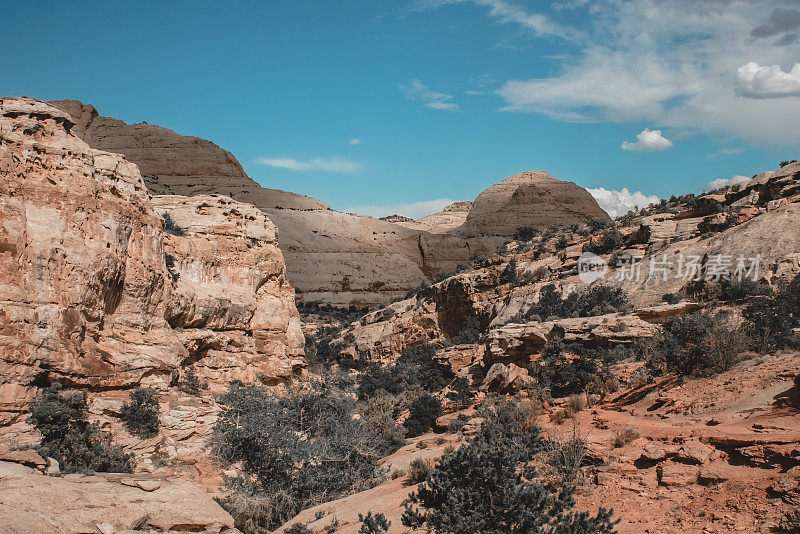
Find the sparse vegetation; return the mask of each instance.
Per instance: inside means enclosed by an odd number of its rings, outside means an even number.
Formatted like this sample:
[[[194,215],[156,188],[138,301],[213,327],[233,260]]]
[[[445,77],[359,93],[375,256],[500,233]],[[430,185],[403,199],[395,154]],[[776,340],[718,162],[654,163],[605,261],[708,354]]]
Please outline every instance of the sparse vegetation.
[[[656,375],[671,372],[688,376],[710,376],[728,370],[741,359],[741,353],[746,347],[747,340],[741,328],[731,324],[731,319],[722,313],[712,316],[700,311],[672,319],[664,324],[662,332],[655,338],[645,345],[649,354],[648,369]]]
[[[800,342],[794,330],[800,325],[800,275],[797,275],[790,283],[780,287],[774,296],[755,296],[744,309],[742,313],[747,320],[755,347],[760,350],[772,350],[797,347]]]
[[[123,404],[121,411],[121,418],[125,426],[129,433],[140,438],[145,439],[153,437],[157,435],[159,430],[159,401],[155,390],[148,388],[137,388],[130,393],[130,402]]]
[[[238,463],[243,471],[243,476],[227,480],[229,492],[221,501],[236,520],[236,527],[248,532],[262,532],[276,527],[306,508],[372,487],[383,479],[384,471],[376,465],[385,446],[381,437],[369,431],[363,422],[355,417],[355,403],[339,391],[322,384],[305,391],[290,391],[287,395],[278,396],[260,387],[233,382],[228,392],[219,399],[224,409],[216,424],[214,434],[216,455],[227,464]],[[256,514],[248,503],[252,501],[259,505]]]
[[[426,432],[435,427],[436,419],[442,414],[442,405],[440,400],[429,393],[424,392],[412,401],[409,407],[409,418],[403,423],[409,437],[413,437],[418,436]]]
[[[629,310],[630,303],[626,294],[622,288],[603,284],[596,284],[579,291],[573,292],[566,296],[551,283],[542,287],[539,300],[521,318],[527,319],[535,315],[543,319],[553,318],[586,317]]]
[[[418,484],[426,479],[433,466],[430,460],[416,458],[411,461],[408,474],[409,482],[410,485]]]
[[[208,388],[208,382],[201,382],[193,366],[189,366],[184,371],[180,382],[178,386],[181,391],[188,394],[196,396],[200,395],[202,391]]]
[[[391,525],[391,521],[388,521],[382,513],[373,514],[370,510],[365,517],[359,513],[358,518],[362,524],[359,530],[359,534],[385,534],[389,529]]]
[[[124,453],[122,449],[112,443],[111,435],[101,431],[87,420],[86,394],[81,391],[64,391],[60,384],[55,384],[43,390],[30,407],[31,414],[28,420],[42,435],[39,451],[42,456],[56,458],[63,473],[116,472],[132,472],[134,467],[132,455]]]
[[[562,484],[572,485],[576,480],[586,453],[587,442],[586,439],[578,435],[573,428],[573,435],[565,438],[557,435],[552,436],[545,441],[545,453],[548,467],[550,468],[554,475],[558,477]]]
[[[497,534],[543,532],[565,532],[610,533],[614,531],[612,512],[601,508],[596,517],[584,512],[574,512],[573,488],[568,485],[555,490],[537,482],[537,469],[529,463],[534,454],[542,450],[542,440],[538,426],[529,425],[526,414],[511,402],[497,404],[484,411],[486,417],[479,433],[466,445],[443,457],[419,488],[409,496],[402,519],[403,525],[439,533],[472,533]]]

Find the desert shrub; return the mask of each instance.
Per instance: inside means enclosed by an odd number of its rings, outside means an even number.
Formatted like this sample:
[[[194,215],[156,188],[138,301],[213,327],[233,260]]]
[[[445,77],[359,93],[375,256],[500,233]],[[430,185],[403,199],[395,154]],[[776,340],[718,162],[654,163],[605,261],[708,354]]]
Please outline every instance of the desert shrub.
[[[662,302],[669,304],[676,304],[678,303],[683,299],[679,293],[667,293],[662,296]]]
[[[452,433],[460,432],[470,419],[469,417],[463,414],[459,414],[458,416],[450,421],[448,425],[448,431]]]
[[[572,414],[576,414],[581,411],[586,407],[586,397],[582,394],[574,394],[569,397],[567,405],[568,412]]]
[[[539,233],[538,229],[532,226],[522,226],[517,228],[514,234],[513,239],[517,241],[521,241],[523,242],[532,240]]]
[[[120,417],[129,433],[135,436],[145,439],[153,437],[157,435],[159,430],[159,420],[158,416],[159,408],[159,400],[155,390],[148,388],[137,388],[130,393],[130,402],[123,404]]]
[[[569,240],[566,234],[561,234],[557,240],[555,246],[556,250],[562,250],[566,249],[569,245]]]
[[[637,439],[641,436],[641,433],[637,430],[631,427],[627,427],[627,428],[620,430],[616,435],[613,443],[616,448],[621,448]]]
[[[164,220],[164,228],[165,232],[177,236],[183,235],[183,229],[175,223],[168,212],[163,212],[162,217]]]
[[[615,227],[611,227],[606,229],[605,229],[600,237],[592,242],[586,244],[583,249],[586,252],[590,252],[601,255],[610,253],[623,247],[625,239],[619,230]]]
[[[375,395],[379,391],[383,390],[396,395],[414,389],[422,389],[433,392],[441,391],[454,377],[450,367],[437,361],[435,357],[436,351],[435,347],[429,344],[418,344],[403,351],[400,358],[389,365],[372,364],[362,371],[358,379],[357,392],[358,398],[363,400]]]
[[[31,405],[29,422],[41,433],[42,438],[39,451],[44,456],[52,457],[58,461],[61,471],[67,473],[106,472],[133,472],[133,456],[124,453],[122,449],[112,443],[111,435],[101,431],[87,420],[86,394],[80,391],[63,391],[61,385],[56,383],[44,390]]]
[[[469,386],[469,380],[462,377],[460,377],[453,380],[449,385],[447,389],[446,398],[454,404],[462,406],[468,404],[471,398],[471,394]]]
[[[772,294],[772,290],[768,287],[751,280],[747,279],[745,280],[732,280],[724,284],[720,292],[720,300],[727,301],[736,301],[759,296],[768,296]]]
[[[605,364],[597,358],[597,353],[588,352],[577,357],[568,357],[566,353],[581,354],[582,348],[576,345],[565,346],[561,339],[556,337],[548,343],[541,359],[529,365],[528,370],[530,375],[536,377],[542,387],[550,390],[551,395],[555,398],[565,397],[586,391],[589,384],[593,382],[596,378],[605,379],[610,376],[610,372]]]
[[[562,484],[567,484],[571,485],[575,482],[587,450],[587,440],[574,432],[573,435],[568,437],[553,436],[546,440],[544,448],[547,465],[553,473],[561,480]]]
[[[626,293],[621,287],[599,284],[592,285],[579,291],[573,292],[565,296],[552,283],[541,288],[539,301],[530,308],[525,314],[526,318],[536,315],[543,318],[550,318],[587,317],[625,311],[630,308],[630,303]]]
[[[292,526],[285,530],[285,534],[313,534],[313,531],[306,526],[305,524],[301,523],[296,523],[292,525]]]
[[[214,429],[214,450],[225,464],[239,463],[245,477],[228,480],[229,494],[263,498],[263,521],[268,529],[273,529],[306,508],[372,487],[383,479],[384,472],[376,465],[381,455],[381,438],[368,430],[363,422],[355,417],[355,403],[342,393],[323,384],[306,391],[293,390],[280,397],[258,386],[249,386],[235,381],[219,400],[223,408]],[[240,510],[228,508],[232,515]]]
[[[430,460],[416,458],[411,461],[408,474],[409,482],[410,485],[418,484],[426,479],[433,466]]]
[[[544,532],[566,532],[609,533],[614,531],[612,512],[601,508],[596,517],[584,512],[574,512],[573,490],[569,485],[555,490],[537,482],[538,472],[530,462],[534,454],[543,448],[539,427],[522,425],[515,409],[499,404],[486,413],[492,416],[486,418],[481,429],[468,444],[443,457],[416,492],[410,493],[401,522],[408,527],[442,533],[465,534],[469,533],[496,534]]]
[[[188,394],[197,396],[204,390],[208,388],[208,382],[201,382],[193,366],[189,366],[185,370],[178,385],[179,390]]]
[[[741,329],[728,325],[729,321],[722,313],[713,316],[699,312],[672,319],[663,325],[662,332],[647,345],[649,356],[647,364],[649,370],[657,375],[668,371],[689,376],[711,376],[729,369],[741,359],[740,353],[746,346],[746,339]]]
[[[400,411],[404,398],[386,393],[372,397],[358,404],[358,412],[367,429],[381,438],[382,442],[380,448],[383,455],[390,454],[405,444],[405,429],[397,423],[396,418]]]
[[[358,534],[383,534],[387,533],[391,525],[391,521],[388,521],[382,513],[373,514],[370,510],[366,516],[359,513],[358,520],[362,523]]]
[[[480,342],[482,330],[479,319],[475,317],[467,317],[464,321],[462,328],[458,333],[450,338],[446,344],[448,346],[464,344],[475,344]]]
[[[593,218],[587,223],[589,229],[592,234],[597,233],[602,231],[608,228],[614,224],[611,220],[607,219],[597,218]]]
[[[500,276],[500,284],[508,284],[515,285],[518,281],[517,267],[517,263],[515,259],[511,259],[505,267]]]
[[[790,283],[779,288],[777,292],[773,297],[762,296],[754,297],[741,313],[748,320],[748,325],[756,348],[760,350],[771,350],[796,347],[798,343],[797,335],[793,331],[800,323],[800,275],[797,275]]]
[[[429,393],[425,392],[414,399],[409,407],[409,415],[404,424],[408,436],[413,437],[418,436],[426,432],[435,426],[436,419],[442,414],[442,405],[439,399]]]

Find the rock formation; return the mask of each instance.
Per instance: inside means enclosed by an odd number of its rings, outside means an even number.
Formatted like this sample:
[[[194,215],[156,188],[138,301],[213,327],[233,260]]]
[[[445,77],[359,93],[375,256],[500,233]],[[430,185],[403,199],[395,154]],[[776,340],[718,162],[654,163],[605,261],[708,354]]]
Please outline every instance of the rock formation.
[[[445,233],[462,225],[466,220],[468,214],[473,205],[473,201],[462,201],[453,203],[445,207],[442,211],[411,221],[394,221],[404,226],[414,229],[426,231],[432,233]]]
[[[196,362],[201,376],[222,389],[234,378],[251,382],[259,380],[270,382],[285,380],[303,368],[303,340],[299,315],[294,304],[294,291],[286,279],[283,257],[277,245],[277,230],[264,212],[251,205],[235,201],[228,197],[200,195],[192,197],[161,195],[153,198],[154,207],[168,222],[164,245],[167,268],[174,282],[172,294],[166,313],[167,320],[189,351],[189,362]]]
[[[593,197],[584,189],[571,182],[564,182],[553,177],[545,171],[528,171],[509,177],[483,191],[475,200],[463,225],[457,230],[464,235],[479,234],[512,236],[518,227],[525,226],[545,227],[556,224],[570,224],[586,222],[593,218],[609,219],[608,215],[601,209]]]
[[[167,383],[176,377],[182,366],[210,357],[199,366],[224,379],[257,375],[269,382],[286,379],[302,367],[302,341],[291,289],[284,278],[282,258],[275,241],[275,228],[261,212],[224,198],[189,200],[181,197],[160,201],[161,208],[187,229],[184,236],[167,235],[137,167],[119,155],[94,149],[70,132],[75,126],[71,117],[55,107],[28,98],[4,98],[0,100],[0,302],[0,410],[3,423],[16,419],[35,395],[38,385],[50,381],[96,390],[134,387],[144,381]]]
[[[327,204],[312,198],[275,189],[264,188],[248,177],[235,157],[212,142],[195,137],[181,135],[162,127],[145,123],[131,124],[112,118],[100,116],[95,108],[75,100],[62,100],[48,103],[69,114],[75,123],[72,132],[94,148],[124,155],[127,160],[137,165],[149,190],[155,194],[176,194],[188,196],[198,194],[222,194],[239,201],[252,204],[260,208],[309,209],[328,209]]]
[[[584,221],[594,217],[607,217],[588,193],[574,184],[557,180],[542,172],[522,174],[505,180],[481,194],[473,207],[471,202],[457,202],[439,213],[413,222],[396,219],[388,221],[332,211],[324,202],[297,194],[263,188],[249,178],[231,153],[206,140],[180,135],[170,130],[145,123],[129,125],[122,121],[100,116],[94,107],[71,100],[50,103],[70,114],[75,125],[72,131],[94,148],[120,153],[139,167],[149,190],[153,193],[191,196],[205,194],[222,194],[263,209],[279,230],[278,237],[287,265],[287,275],[300,300],[348,306],[385,304],[439,275],[450,272],[474,256],[492,254],[504,239],[496,237],[511,235],[517,227],[526,224],[544,225]],[[458,228],[466,221],[462,231]]]
[[[236,533],[233,518],[205,491],[181,479],[166,479],[144,475],[102,474],[94,475],[68,475],[64,477],[46,476],[31,468],[15,463],[0,461],[0,492],[3,496],[0,506],[0,516],[3,520],[3,531],[12,534],[24,534],[38,532],[98,532],[103,534],[117,532],[177,532]]]

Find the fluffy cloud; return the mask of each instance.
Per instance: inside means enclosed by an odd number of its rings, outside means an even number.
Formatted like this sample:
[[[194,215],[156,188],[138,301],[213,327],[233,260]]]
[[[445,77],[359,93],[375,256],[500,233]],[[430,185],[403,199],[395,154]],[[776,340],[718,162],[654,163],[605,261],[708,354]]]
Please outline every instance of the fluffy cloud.
[[[269,158],[265,157],[256,160],[259,164],[288,170],[298,172],[313,171],[344,174],[353,174],[361,171],[361,166],[359,163],[339,158],[326,159],[320,158],[315,158],[305,161],[289,158]]]
[[[778,89],[774,88],[775,79],[762,88],[740,83],[738,69],[748,61],[763,65],[793,65],[797,58],[793,47],[776,46],[768,39],[750,37],[774,33],[777,37],[785,26],[773,24],[777,19],[770,14],[783,0],[739,1],[695,0],[603,2],[591,0],[583,5],[572,3],[578,18],[582,11],[591,22],[584,35],[572,37],[575,52],[562,60],[561,69],[551,76],[506,81],[497,92],[506,102],[505,111],[543,113],[558,120],[573,121],[652,121],[671,128],[680,134],[703,132],[727,138],[736,137],[760,144],[793,145],[800,143],[800,106],[790,99],[773,98],[793,94],[795,69],[788,73],[771,73],[781,83]],[[788,32],[781,40],[792,39]]]
[[[362,141],[358,138],[354,138],[349,141],[350,146],[351,145],[359,145],[361,142]]]
[[[754,62],[749,62],[738,69],[738,74],[736,82],[736,93],[744,98],[768,99],[800,96],[800,63],[795,63],[790,72],[784,72],[779,65],[762,66]]]
[[[452,101],[454,96],[430,90],[420,79],[412,79],[406,84],[400,84],[400,89],[408,99],[425,103],[426,106],[434,109],[446,111],[460,111],[459,106]]]
[[[440,211],[445,207],[456,201],[449,199],[434,199],[436,200],[423,201],[407,204],[400,204],[389,206],[359,206],[347,208],[342,211],[370,216],[378,218],[396,214],[403,215],[415,219]]]
[[[622,150],[648,152],[665,150],[673,146],[673,142],[664,137],[661,130],[653,130],[645,129],[638,134],[636,142],[623,142],[621,146]]]
[[[750,180],[750,177],[741,175],[736,175],[731,178],[725,179],[717,179],[712,181],[706,185],[703,189],[704,192],[706,192],[724,187],[729,187],[733,185],[738,184]]]
[[[652,195],[648,196],[638,191],[632,193],[625,187],[621,191],[609,190],[601,187],[593,189],[587,189],[589,193],[593,196],[603,210],[612,217],[617,217],[625,214],[632,210],[644,208],[649,205],[660,201],[659,197]]]

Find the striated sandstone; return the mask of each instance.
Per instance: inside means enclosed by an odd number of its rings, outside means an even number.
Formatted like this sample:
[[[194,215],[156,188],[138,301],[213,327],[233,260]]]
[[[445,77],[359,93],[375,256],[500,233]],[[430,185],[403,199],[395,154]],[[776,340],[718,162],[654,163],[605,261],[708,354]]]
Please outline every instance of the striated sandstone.
[[[53,381],[93,390],[133,388],[143,382],[165,385],[175,379],[183,366],[197,362],[211,381],[258,377],[270,383],[284,380],[302,368],[302,339],[291,287],[287,283],[273,225],[261,211],[223,197],[196,200],[177,197],[158,200],[161,211],[170,214],[186,229],[182,236],[169,235],[136,166],[118,155],[93,149],[70,132],[75,126],[70,116],[48,104],[25,98],[4,98],[0,100],[0,302],[0,410],[3,424],[20,418],[42,383]],[[197,212],[206,201],[206,214]]]
[[[172,230],[165,238],[167,265],[174,282],[171,301],[167,309],[167,320],[173,328],[179,329],[179,335],[202,376],[212,384],[223,387],[233,379],[273,382],[287,379],[304,367],[304,344],[299,315],[294,304],[294,290],[286,280],[284,260],[277,244],[277,230],[264,212],[251,205],[235,201],[227,197],[200,195],[192,197],[166,195],[153,197],[154,208],[171,222]]]
[[[512,236],[518,227],[528,225],[544,227],[556,224],[570,224],[586,222],[593,218],[609,219],[608,215],[601,209],[590,193],[572,182],[558,180],[545,171],[528,171],[509,177],[480,193],[474,202],[463,225],[453,231],[465,235],[479,234]]]
[[[468,214],[473,205],[473,201],[462,201],[453,203],[447,206],[441,211],[421,218],[416,220],[400,221],[394,221],[403,226],[413,229],[421,230],[433,233],[445,233],[462,225],[466,220]]]

